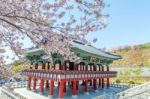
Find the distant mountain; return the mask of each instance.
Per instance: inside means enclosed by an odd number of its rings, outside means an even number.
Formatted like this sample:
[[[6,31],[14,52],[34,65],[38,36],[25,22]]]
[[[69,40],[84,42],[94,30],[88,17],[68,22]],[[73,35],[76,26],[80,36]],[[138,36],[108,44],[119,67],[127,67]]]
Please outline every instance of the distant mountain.
[[[122,56],[122,59],[114,61],[111,65],[113,66],[124,67],[128,67],[132,66],[136,67],[134,66],[141,67],[150,67],[150,43],[144,43],[146,44],[142,44],[130,46],[119,47],[111,52],[115,53],[113,54],[117,54]]]

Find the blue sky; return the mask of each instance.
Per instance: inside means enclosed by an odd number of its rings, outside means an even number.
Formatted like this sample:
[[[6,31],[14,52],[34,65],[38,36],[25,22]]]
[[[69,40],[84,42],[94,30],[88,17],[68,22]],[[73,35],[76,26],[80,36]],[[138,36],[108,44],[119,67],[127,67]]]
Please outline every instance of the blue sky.
[[[91,33],[88,37],[88,39],[91,39],[93,37],[97,37],[98,39],[98,40],[94,45],[99,48],[101,48],[105,47],[108,49],[114,48],[118,46],[129,45],[147,43],[145,42],[150,42],[150,0],[105,0],[106,3],[111,5],[107,9],[106,7],[105,12],[109,14],[110,16],[108,19],[108,23],[109,23],[108,27],[99,32],[95,33]]]

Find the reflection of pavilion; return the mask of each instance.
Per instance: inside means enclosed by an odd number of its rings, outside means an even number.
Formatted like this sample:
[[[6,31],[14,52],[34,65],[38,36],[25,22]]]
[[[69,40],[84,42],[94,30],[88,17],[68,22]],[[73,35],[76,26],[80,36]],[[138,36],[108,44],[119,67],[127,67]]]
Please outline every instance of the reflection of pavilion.
[[[28,89],[31,89],[36,90],[36,86],[37,80],[40,80],[40,92],[42,93],[44,92],[44,88],[49,88],[49,95],[53,97],[54,83],[58,81],[58,88],[59,86],[58,93],[58,98],[63,98],[63,93],[67,92],[66,87],[68,85],[72,86],[72,95],[76,95],[77,89],[78,91],[79,81],[82,81],[82,84],[84,87],[85,92],[88,93],[88,85],[93,86],[93,87],[96,92],[97,88],[97,82],[98,80],[98,85],[102,88],[104,88],[104,82],[105,78],[107,82],[107,86],[108,88],[110,84],[109,82],[109,78],[114,77],[116,77],[117,73],[118,72],[113,71],[109,71],[109,66],[108,66],[112,61],[116,59],[120,59],[121,57],[119,56],[104,52],[93,47],[88,45],[85,45],[79,42],[75,41],[70,43],[71,45],[71,50],[79,57],[80,57],[81,62],[79,63],[72,62],[68,60],[64,60],[63,56],[60,55],[55,53],[51,55],[51,61],[54,65],[55,66],[50,66],[50,61],[47,60],[49,59],[42,59],[42,55],[47,54],[41,49],[33,50],[28,52],[26,56],[31,62],[31,63],[35,65],[29,70],[25,70],[22,74],[28,76]],[[32,80],[33,81],[33,85],[31,85]]]

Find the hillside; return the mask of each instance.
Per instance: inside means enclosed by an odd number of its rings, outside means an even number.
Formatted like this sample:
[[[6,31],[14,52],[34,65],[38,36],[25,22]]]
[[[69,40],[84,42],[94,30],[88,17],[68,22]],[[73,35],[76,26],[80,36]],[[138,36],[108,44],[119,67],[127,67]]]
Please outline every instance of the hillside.
[[[140,67],[150,67],[150,43],[148,43],[144,44],[136,45],[132,46],[128,46],[120,47],[115,50],[112,51],[114,52],[112,53],[117,54],[122,56],[122,59],[114,61],[111,65],[113,66],[124,67],[126,66],[127,67],[135,66]]]

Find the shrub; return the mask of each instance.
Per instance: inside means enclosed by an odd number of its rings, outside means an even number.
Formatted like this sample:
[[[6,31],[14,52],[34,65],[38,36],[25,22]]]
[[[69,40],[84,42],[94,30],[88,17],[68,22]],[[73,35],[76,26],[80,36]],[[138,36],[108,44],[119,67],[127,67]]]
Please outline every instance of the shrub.
[[[137,76],[139,76],[142,72],[143,71],[139,68],[133,71],[136,75]]]
[[[120,83],[122,82],[118,79],[117,78],[116,83]]]
[[[129,81],[130,84],[135,84],[135,82],[133,81]]]

